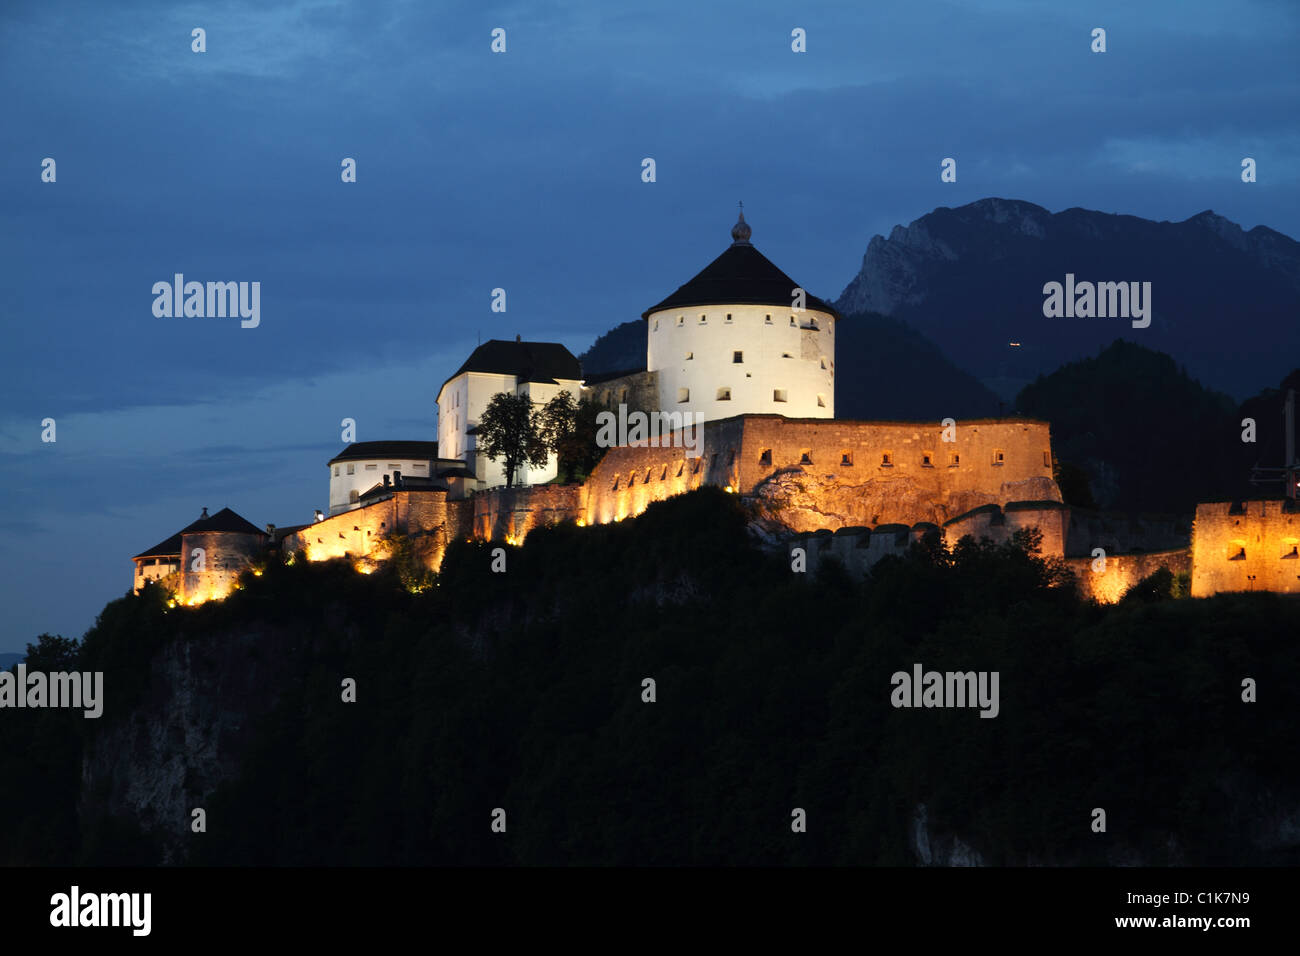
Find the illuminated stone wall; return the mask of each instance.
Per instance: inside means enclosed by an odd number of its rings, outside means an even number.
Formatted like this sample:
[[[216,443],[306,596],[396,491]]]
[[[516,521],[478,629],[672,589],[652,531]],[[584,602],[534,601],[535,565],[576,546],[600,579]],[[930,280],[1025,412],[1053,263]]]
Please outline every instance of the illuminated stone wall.
[[[229,594],[240,574],[262,561],[265,535],[228,532],[201,532],[182,535],[181,570],[175,577],[177,584],[177,600],[186,604],[197,604],[209,600],[223,598]],[[202,565],[195,552],[202,549]]]
[[[1115,603],[1131,587],[1163,567],[1176,574],[1191,570],[1192,558],[1191,548],[1186,547],[1167,551],[1116,555],[1108,554],[1105,558],[1104,571],[1098,572],[1093,570],[1094,559],[1090,556],[1068,557],[1067,563],[1076,575],[1080,593],[1101,603]]]
[[[354,510],[326,518],[287,536],[282,547],[285,553],[303,550],[308,560],[319,561],[337,558],[373,560],[385,556],[384,540],[388,535],[397,534],[432,538],[433,547],[429,549],[431,569],[438,570],[449,539],[469,532],[469,501],[448,501],[446,492],[395,490],[390,495]]]
[[[178,573],[180,568],[179,560],[175,558],[163,557],[150,557],[152,558],[134,559],[133,591],[137,592],[149,582],[160,582],[170,588],[175,589],[179,582],[171,580],[172,576]]]
[[[940,425],[783,418],[775,415],[749,415],[704,424],[700,459],[692,461],[682,447],[622,447],[610,449],[589,480],[584,511],[587,523],[609,522],[640,513],[648,503],[707,484],[731,488],[752,498],[766,519],[795,531],[926,521],[941,523],[983,505],[1018,500],[1060,501],[1060,493],[1052,477],[1049,427],[1046,423],[1015,419],[973,421],[955,426],[956,442],[942,442]]]
[[[473,509],[470,533],[479,540],[508,541],[515,544],[522,543],[529,532],[537,527],[550,526],[569,520],[578,520],[582,514],[583,484],[562,485],[549,484],[506,489],[502,487],[478,493],[464,503]]]
[[[1300,594],[1300,506],[1292,500],[1222,502],[1197,505],[1193,529],[1192,596],[1201,597],[1225,591],[1270,591]]]
[[[1009,502],[1003,507],[994,504],[984,505],[948,521],[943,526],[945,537],[950,546],[968,534],[977,540],[986,538],[998,544],[1007,543],[1018,530],[1036,528],[1042,533],[1041,554],[1045,557],[1061,557],[1065,555],[1066,532],[1069,524],[1069,508],[1057,501],[1048,500],[1036,502]]]

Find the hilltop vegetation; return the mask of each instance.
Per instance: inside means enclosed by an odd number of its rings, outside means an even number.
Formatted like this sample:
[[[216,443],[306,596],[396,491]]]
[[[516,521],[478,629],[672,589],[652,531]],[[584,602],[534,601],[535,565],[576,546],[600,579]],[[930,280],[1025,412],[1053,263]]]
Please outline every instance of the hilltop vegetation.
[[[1051,422],[1054,454],[1062,465],[1061,487],[1070,503],[1133,512],[1192,513],[1197,502],[1280,496],[1280,486],[1252,486],[1249,482],[1252,465],[1280,466],[1282,462],[1281,392],[1270,388],[1239,406],[1228,396],[1203,387],[1169,356],[1118,338],[1094,357],[1070,363],[1026,386],[1016,399],[1018,413]],[[1248,416],[1256,420],[1256,442],[1242,442],[1242,420]],[[1300,384],[1299,370],[1289,376],[1284,384]]]
[[[926,804],[932,831],[957,834],[989,863],[1294,862],[1294,851],[1267,838],[1275,802],[1294,807],[1300,780],[1291,752],[1300,721],[1285,691],[1300,673],[1296,599],[1264,594],[1172,600],[1169,580],[1151,580],[1118,607],[1081,604],[1061,567],[1034,555],[1032,535],[1004,547],[967,542],[950,553],[929,545],[883,562],[863,581],[833,567],[813,581],[754,545],[736,497],[704,489],[654,506],[635,519],[607,526],[536,531],[493,573],[492,545],[460,543],[450,549],[436,587],[412,595],[393,570],[362,576],[343,562],[270,567],[221,604],[171,609],[153,591],[112,602],[79,646],[59,645],[83,667],[105,671],[108,703],[100,722],[44,710],[0,713],[0,747],[6,756],[0,811],[26,838],[6,842],[6,863],[145,862],[168,840],[184,845],[191,862],[227,864],[909,864],[916,804]],[[227,780],[195,800],[207,809],[208,833],[144,833],[128,813],[104,816],[110,794],[79,791],[81,743],[147,713],[154,698],[147,662],[179,642],[206,658],[252,632],[277,635],[295,654],[249,653],[211,679],[212,702],[237,700],[253,670],[279,691]],[[927,669],[1000,672],[1000,714],[983,720],[974,709],[893,709],[890,676],[919,662]],[[1260,680],[1260,703],[1242,703],[1239,682],[1248,675]],[[1090,811],[1107,809],[1108,834],[1090,833]],[[490,832],[492,809],[506,809],[508,833]],[[807,810],[807,833],[791,833],[791,810]],[[357,703],[339,699],[344,677],[357,681]],[[144,773],[123,753],[117,773]],[[655,680],[656,702],[643,702],[645,678]]]

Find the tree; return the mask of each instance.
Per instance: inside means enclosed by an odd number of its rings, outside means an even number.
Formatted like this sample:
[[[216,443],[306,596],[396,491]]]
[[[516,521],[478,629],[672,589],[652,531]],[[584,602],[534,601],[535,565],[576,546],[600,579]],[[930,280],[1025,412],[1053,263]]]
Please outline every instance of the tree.
[[[493,396],[480,418],[477,428],[479,449],[491,460],[502,460],[504,467],[507,487],[513,487],[515,473],[521,466],[542,467],[549,460],[549,450],[543,438],[541,412],[528,396],[502,392]]]
[[[597,421],[599,406],[585,398],[575,401],[569,391],[561,391],[543,407],[541,415],[543,439],[549,449],[557,455],[560,470],[566,483],[572,483],[579,474],[587,476],[599,460],[601,453],[596,441],[598,432]]]

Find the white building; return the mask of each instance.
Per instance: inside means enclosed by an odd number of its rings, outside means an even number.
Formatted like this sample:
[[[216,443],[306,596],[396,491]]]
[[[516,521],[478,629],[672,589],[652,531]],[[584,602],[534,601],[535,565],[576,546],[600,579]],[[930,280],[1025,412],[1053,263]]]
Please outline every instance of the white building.
[[[657,374],[659,407],[663,412],[691,411],[710,421],[742,414],[777,414],[797,418],[832,418],[834,414],[834,336],[839,314],[829,303],[803,292],[800,287],[749,243],[751,230],[742,213],[732,230],[733,244],[702,271],[665,300],[642,313],[647,323],[647,369]]]
[[[524,342],[517,341],[491,340],[478,346],[461,368],[443,384],[438,394],[438,444],[444,459],[458,459],[474,477],[465,480],[467,488],[482,489],[506,484],[504,465],[500,460],[490,460],[477,449],[476,427],[484,410],[495,395],[504,392],[527,396],[537,405],[543,405],[562,391],[568,391],[576,402],[581,396],[581,372],[578,360],[567,348],[557,343]],[[522,467],[515,477],[515,485],[528,485],[545,483],[555,478],[559,468],[553,453],[544,467],[536,468]]]
[[[407,479],[421,479],[426,482],[435,476],[434,472],[438,465],[438,443],[433,441],[402,440],[398,441],[374,441],[350,443],[328,463],[330,476],[329,514],[333,515],[360,507],[360,496],[378,484],[394,484]]]

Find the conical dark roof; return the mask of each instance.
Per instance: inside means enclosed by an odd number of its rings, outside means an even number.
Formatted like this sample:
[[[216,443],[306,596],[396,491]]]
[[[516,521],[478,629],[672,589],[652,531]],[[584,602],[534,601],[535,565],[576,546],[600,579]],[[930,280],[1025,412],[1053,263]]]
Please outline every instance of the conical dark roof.
[[[757,304],[789,309],[792,305],[793,289],[801,287],[748,242],[752,228],[743,220],[743,213],[732,231],[733,244],[699,273],[670,296],[642,313],[643,319],[655,312],[680,308],[734,304]],[[840,314],[833,306],[805,291],[805,309],[825,312],[838,319]]]
[[[260,535],[265,536],[264,531],[255,526],[229,508],[225,508],[211,516],[204,515],[172,536],[152,548],[137,554],[135,558],[179,555],[181,550],[182,536],[189,533],[217,533],[228,532]]]

